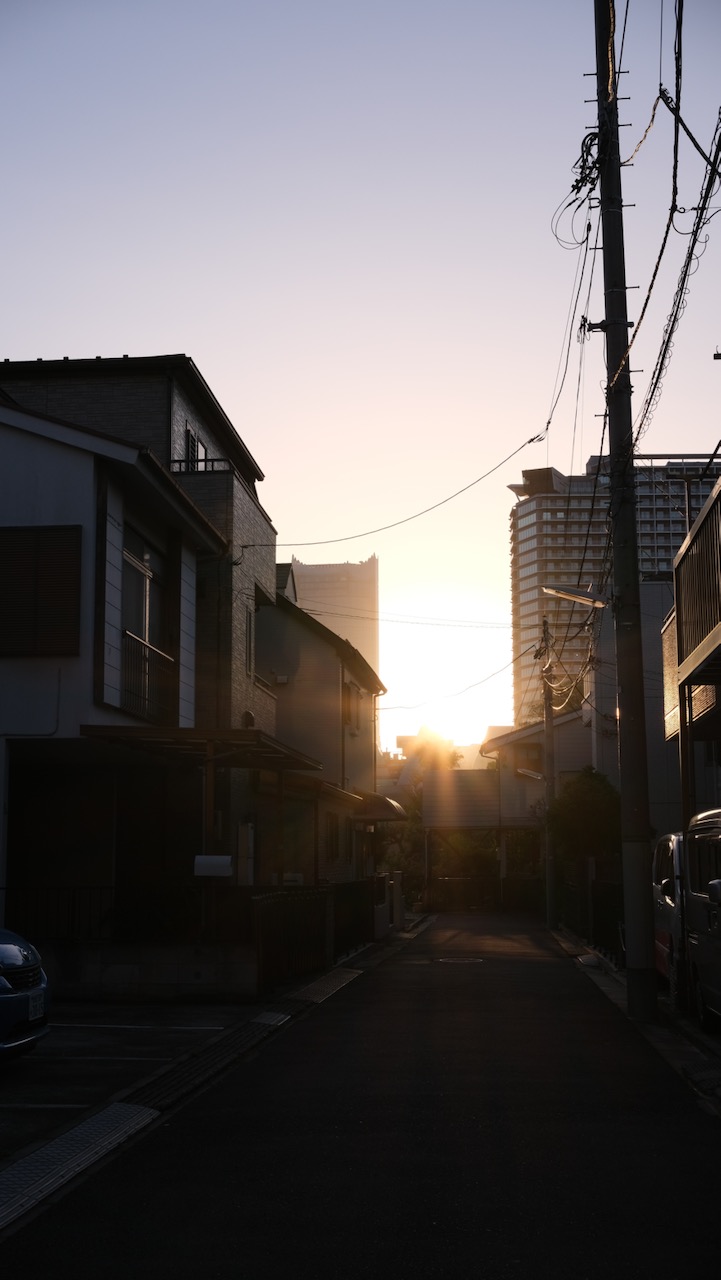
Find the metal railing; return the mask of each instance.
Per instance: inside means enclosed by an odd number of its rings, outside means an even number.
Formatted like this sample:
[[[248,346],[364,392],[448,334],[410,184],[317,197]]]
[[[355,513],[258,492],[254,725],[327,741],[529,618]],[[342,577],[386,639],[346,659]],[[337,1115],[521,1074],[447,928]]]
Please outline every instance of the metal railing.
[[[126,630],[123,635],[122,656],[122,708],[140,718],[158,723],[169,723],[174,707],[174,659]]]
[[[171,473],[180,474],[194,474],[212,472],[229,472],[233,470],[231,462],[226,458],[207,458],[201,459],[180,459],[172,460],[170,464]]]

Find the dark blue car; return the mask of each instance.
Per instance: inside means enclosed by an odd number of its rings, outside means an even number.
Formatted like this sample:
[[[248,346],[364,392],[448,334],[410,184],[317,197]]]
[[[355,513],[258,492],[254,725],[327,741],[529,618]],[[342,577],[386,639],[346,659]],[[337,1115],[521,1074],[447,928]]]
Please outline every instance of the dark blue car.
[[[33,1048],[39,1039],[47,1032],[48,984],[39,953],[34,947],[19,936],[5,929],[0,929],[0,1057],[23,1052]]]

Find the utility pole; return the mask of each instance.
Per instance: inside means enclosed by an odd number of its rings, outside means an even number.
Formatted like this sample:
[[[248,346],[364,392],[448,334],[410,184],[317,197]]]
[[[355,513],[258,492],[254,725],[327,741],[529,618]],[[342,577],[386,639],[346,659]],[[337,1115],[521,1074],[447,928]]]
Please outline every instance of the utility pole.
[[[552,671],[551,644],[548,620],[544,616],[543,623],[543,637],[539,652],[545,661],[542,671],[544,717],[544,776],[546,819],[545,839],[546,885],[546,922],[549,929],[558,928],[556,894],[556,876],[554,844],[548,824],[548,813],[555,799],[555,746],[551,675]]]
[[[651,871],[651,834],[649,814],[646,735],[632,425],[622,201],[614,38],[615,8],[613,0],[594,0],[598,113],[598,152],[603,251],[609,440],[614,610],[619,726],[619,755],[627,995],[628,1015],[641,1021],[654,1021],[657,1011]]]

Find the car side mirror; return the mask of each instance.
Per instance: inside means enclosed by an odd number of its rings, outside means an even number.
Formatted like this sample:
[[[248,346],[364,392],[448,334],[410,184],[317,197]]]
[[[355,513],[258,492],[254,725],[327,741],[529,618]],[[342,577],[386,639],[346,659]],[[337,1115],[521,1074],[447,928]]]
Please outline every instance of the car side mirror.
[[[707,892],[708,890],[709,901],[715,905],[721,904],[721,879],[716,879],[709,882]]]

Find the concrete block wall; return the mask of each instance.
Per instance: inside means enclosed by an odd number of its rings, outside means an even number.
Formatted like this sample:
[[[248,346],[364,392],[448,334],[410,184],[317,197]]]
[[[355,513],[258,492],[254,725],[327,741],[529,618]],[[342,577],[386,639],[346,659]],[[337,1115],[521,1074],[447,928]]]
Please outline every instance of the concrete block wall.
[[[250,1001],[258,996],[258,968],[255,948],[249,946],[209,945],[148,945],[95,942],[91,943],[43,943],[43,961],[51,986],[51,996],[65,1000],[126,1000],[156,1002],[193,1001]]]

